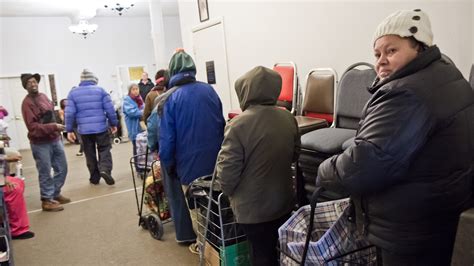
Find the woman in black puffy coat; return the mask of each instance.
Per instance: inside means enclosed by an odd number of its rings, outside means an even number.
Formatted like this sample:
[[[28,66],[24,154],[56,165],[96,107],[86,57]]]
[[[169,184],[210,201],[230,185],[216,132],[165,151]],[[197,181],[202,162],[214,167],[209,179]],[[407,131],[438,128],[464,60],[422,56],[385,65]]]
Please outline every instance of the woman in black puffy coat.
[[[377,28],[373,44],[376,65],[377,79],[369,90],[373,95],[364,109],[354,144],[339,155],[331,157],[320,165],[317,182],[329,190],[349,192],[355,205],[358,228],[364,233],[373,244],[380,248],[384,265],[449,265],[458,221],[460,213],[468,207],[472,194],[471,187],[473,171],[474,119],[474,94],[469,84],[455,66],[442,58],[439,48],[434,44],[428,15],[417,9],[412,11],[399,11],[386,18]]]

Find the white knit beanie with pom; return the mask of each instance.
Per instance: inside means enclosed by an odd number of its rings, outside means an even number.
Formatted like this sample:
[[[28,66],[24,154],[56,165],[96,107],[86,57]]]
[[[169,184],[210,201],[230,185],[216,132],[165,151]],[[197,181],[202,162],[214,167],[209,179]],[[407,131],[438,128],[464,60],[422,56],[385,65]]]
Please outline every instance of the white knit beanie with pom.
[[[416,40],[425,44],[429,47],[433,45],[433,34],[431,30],[431,24],[429,18],[426,13],[425,13],[419,9],[413,10],[406,10],[398,11],[392,14],[383,20],[378,26],[373,37],[373,44],[375,45],[376,40],[386,35],[397,35],[401,37],[409,37],[413,36]]]

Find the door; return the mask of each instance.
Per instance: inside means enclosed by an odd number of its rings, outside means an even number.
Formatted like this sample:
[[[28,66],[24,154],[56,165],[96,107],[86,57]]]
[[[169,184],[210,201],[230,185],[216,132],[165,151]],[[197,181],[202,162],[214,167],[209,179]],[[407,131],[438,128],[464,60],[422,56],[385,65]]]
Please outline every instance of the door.
[[[198,26],[193,29],[193,42],[194,58],[197,70],[197,80],[210,83],[216,91],[220,98],[223,106],[223,114],[226,118],[228,112],[233,109],[231,99],[231,89],[229,81],[227,60],[227,56],[223,18],[213,21],[209,21]]]
[[[128,86],[132,83],[139,83],[143,72],[147,72],[150,78],[154,84],[153,78],[155,74],[147,71],[147,65],[121,65],[117,67],[117,76],[118,88],[120,88],[117,93],[121,99],[128,94]]]
[[[23,100],[27,94],[27,91],[23,88],[19,77],[7,77],[5,78],[0,78],[0,105],[3,105],[10,114],[3,119],[8,123],[7,132],[11,139],[10,146],[20,150],[26,149],[30,149],[29,141],[27,137],[28,132],[22,116],[21,107]],[[50,98],[50,94],[47,89],[47,83],[44,75],[41,75],[41,80],[39,84],[39,91],[46,94]]]
[[[112,91],[111,96],[113,101],[116,108],[118,107],[120,115],[120,124],[122,131],[122,138],[126,140],[128,135],[128,133],[125,122],[124,116],[122,113],[122,105],[123,99],[128,93],[128,88],[131,83],[140,83],[141,76],[144,71],[148,73],[152,81],[155,74],[147,72],[147,66],[145,65],[121,65],[117,67],[117,74],[118,90]]]

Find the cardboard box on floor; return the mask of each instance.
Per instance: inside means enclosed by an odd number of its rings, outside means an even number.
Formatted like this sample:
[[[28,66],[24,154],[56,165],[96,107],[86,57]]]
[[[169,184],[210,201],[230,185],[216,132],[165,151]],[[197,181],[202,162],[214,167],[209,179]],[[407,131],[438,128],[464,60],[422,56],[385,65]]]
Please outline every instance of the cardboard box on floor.
[[[204,258],[206,266],[250,266],[249,247],[248,242],[244,241],[236,244],[225,247],[225,257],[223,249],[219,253],[212,245],[207,242],[205,244]],[[225,260],[226,264],[223,264]]]
[[[206,241],[205,245],[204,256],[205,265],[208,266],[220,266],[220,260],[218,251],[213,248],[211,244],[210,244]]]

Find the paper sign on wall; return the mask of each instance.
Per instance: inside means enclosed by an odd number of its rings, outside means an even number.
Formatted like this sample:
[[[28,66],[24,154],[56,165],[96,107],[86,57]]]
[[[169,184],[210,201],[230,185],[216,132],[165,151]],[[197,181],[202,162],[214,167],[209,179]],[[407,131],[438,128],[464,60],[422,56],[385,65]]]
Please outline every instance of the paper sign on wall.
[[[128,68],[130,79],[131,81],[140,80],[141,78],[142,73],[144,72],[144,68],[142,67],[130,67]]]
[[[216,84],[216,80],[215,71],[214,61],[207,61],[206,64],[207,80],[208,84]]]

